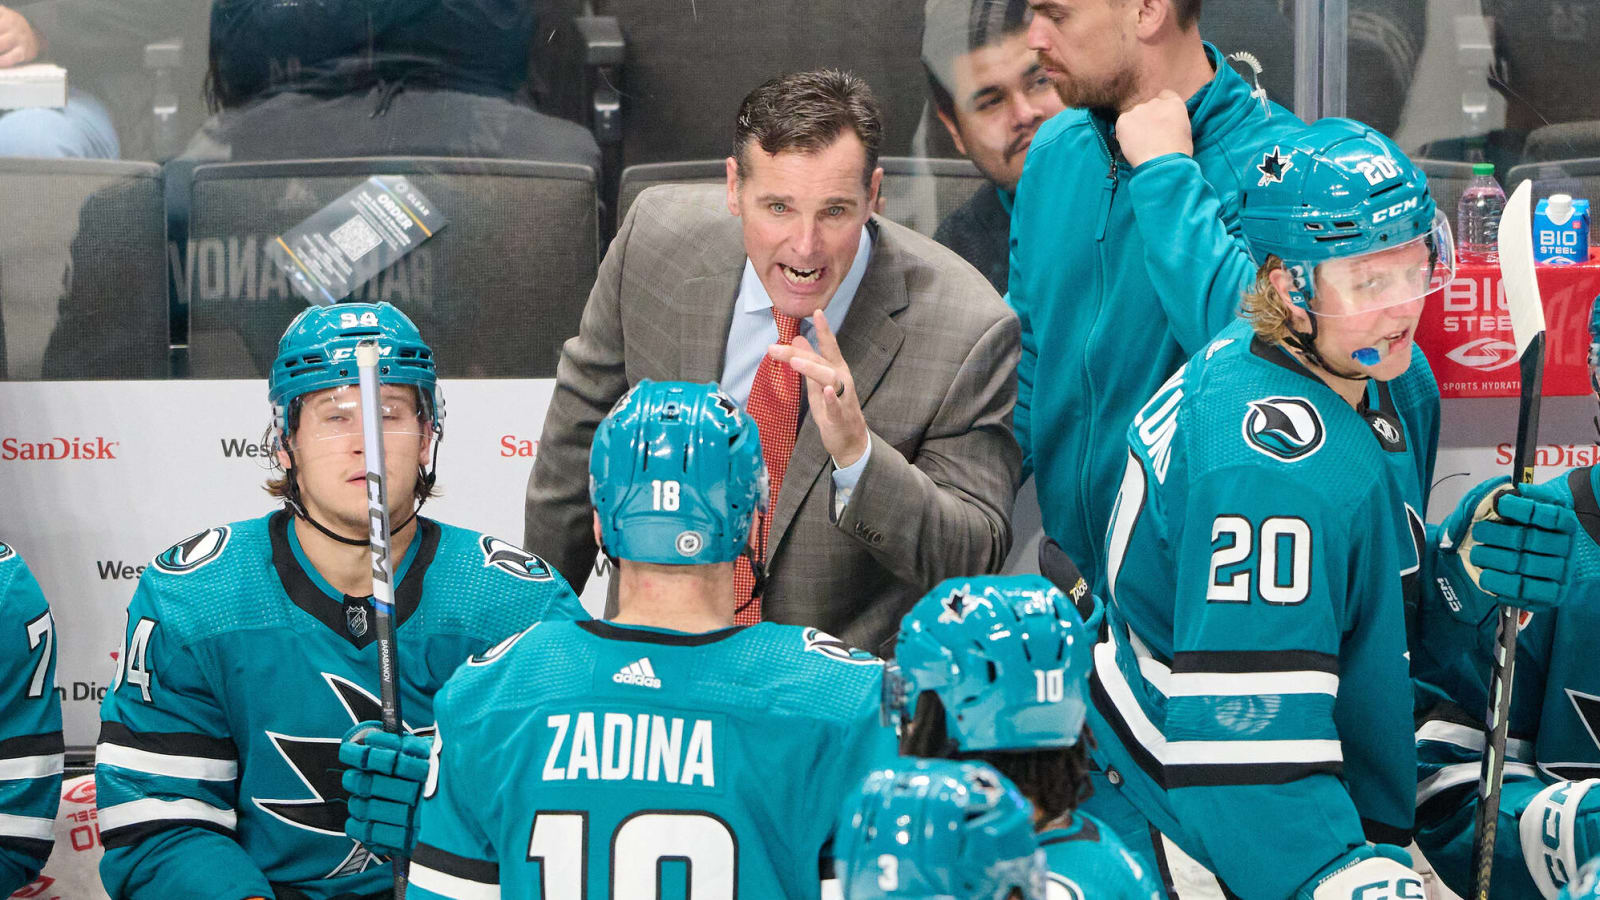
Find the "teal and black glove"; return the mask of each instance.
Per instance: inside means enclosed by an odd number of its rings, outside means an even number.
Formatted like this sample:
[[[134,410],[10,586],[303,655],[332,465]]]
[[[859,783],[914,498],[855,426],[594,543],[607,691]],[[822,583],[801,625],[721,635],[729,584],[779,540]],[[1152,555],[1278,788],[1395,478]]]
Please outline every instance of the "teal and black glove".
[[[1513,492],[1508,478],[1502,476],[1484,481],[1467,494],[1443,523],[1439,544],[1443,573],[1453,589],[1445,592],[1448,601],[1453,595],[1452,611],[1465,620],[1478,623],[1496,605],[1504,604],[1531,610],[1551,610],[1563,603],[1572,574],[1571,561],[1579,521],[1558,489],[1548,484],[1521,486]]]
[[[339,760],[350,768],[342,775],[342,786],[350,793],[345,833],[378,854],[389,857],[410,855],[415,839],[416,810],[429,769],[431,738],[385,732],[379,722],[367,721],[356,724],[344,737],[339,750]]]

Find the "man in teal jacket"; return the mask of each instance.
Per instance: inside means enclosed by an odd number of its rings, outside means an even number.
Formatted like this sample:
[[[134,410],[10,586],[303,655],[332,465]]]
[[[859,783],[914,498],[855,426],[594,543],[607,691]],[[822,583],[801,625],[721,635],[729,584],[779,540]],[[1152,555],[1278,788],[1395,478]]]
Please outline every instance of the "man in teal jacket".
[[[1257,271],[1239,226],[1239,195],[1245,183],[1278,176],[1274,161],[1249,152],[1276,133],[1288,133],[1304,124],[1236,74],[1216,48],[1201,41],[1196,24],[1201,0],[1033,0],[1029,40],[1069,109],[1039,128],[1026,160],[1012,215],[1009,300],[1021,320],[1023,342],[1014,425],[1028,471],[1035,474],[1045,530],[1101,591],[1105,532],[1128,456],[1119,438],[1141,405],[1181,363],[1234,317],[1241,293]]]

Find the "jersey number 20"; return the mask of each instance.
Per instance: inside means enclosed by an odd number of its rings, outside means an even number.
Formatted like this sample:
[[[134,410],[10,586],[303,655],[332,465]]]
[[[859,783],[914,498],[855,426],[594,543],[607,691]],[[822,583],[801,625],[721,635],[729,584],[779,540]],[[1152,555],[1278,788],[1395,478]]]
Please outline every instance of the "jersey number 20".
[[[737,896],[735,877],[737,841],[728,825],[718,817],[702,812],[637,812],[620,822],[608,842],[611,854],[611,898],[660,897],[659,873],[661,861],[683,861],[688,874],[687,897],[693,900],[734,900]],[[528,853],[529,859],[541,863],[542,875],[541,896],[547,900],[586,900],[587,845],[589,840],[586,812],[541,812],[535,816]]]
[[[1214,521],[1211,534],[1212,550],[1207,592],[1207,601],[1249,603],[1252,572],[1249,568],[1233,568],[1248,560],[1258,544],[1258,564],[1255,568],[1256,588],[1263,600],[1274,605],[1292,605],[1304,602],[1310,594],[1312,535],[1308,522],[1295,517],[1267,517],[1257,529],[1247,518],[1235,515],[1220,515]]]

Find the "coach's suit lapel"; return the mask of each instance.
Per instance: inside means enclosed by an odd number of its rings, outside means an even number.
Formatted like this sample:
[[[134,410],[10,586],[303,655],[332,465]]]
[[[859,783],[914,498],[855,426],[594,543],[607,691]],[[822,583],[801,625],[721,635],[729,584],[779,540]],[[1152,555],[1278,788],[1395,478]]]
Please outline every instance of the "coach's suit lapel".
[[[677,378],[692,382],[712,382],[720,379],[725,360],[724,356],[745,259],[742,241],[736,226],[728,240],[713,241],[704,256],[705,274],[691,278],[681,284],[672,306],[677,311],[680,358]],[[738,219],[728,216],[730,222],[737,223]]]
[[[904,340],[904,333],[893,317],[909,304],[905,281],[905,262],[891,232],[877,227],[876,218],[869,225],[875,236],[872,256],[845,321],[839,325],[837,336],[842,354],[851,371],[860,404],[864,409]],[[831,495],[828,486],[816,487],[816,481],[832,465],[814,419],[809,413],[802,420],[775,513],[769,540],[768,559],[775,559],[803,498],[817,488],[824,499]],[[895,452],[892,448],[874,445],[873,452]]]

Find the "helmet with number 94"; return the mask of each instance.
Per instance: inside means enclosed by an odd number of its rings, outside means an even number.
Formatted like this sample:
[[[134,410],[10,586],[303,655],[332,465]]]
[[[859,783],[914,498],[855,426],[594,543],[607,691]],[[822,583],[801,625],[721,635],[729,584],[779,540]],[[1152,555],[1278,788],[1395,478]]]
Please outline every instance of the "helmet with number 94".
[[[274,412],[275,428],[280,438],[286,438],[294,423],[294,402],[316,391],[360,383],[354,349],[363,341],[376,340],[381,356],[378,379],[384,384],[409,385],[418,388],[420,409],[437,435],[444,414],[433,353],[410,318],[389,303],[343,303],[306,308],[292,321],[280,340],[278,352],[269,374],[269,400]]]
[[[746,547],[754,513],[767,506],[768,479],[756,424],[717,384],[642,381],[624,395],[596,429],[590,455],[590,495],[600,522],[604,551],[616,559],[672,565],[710,564],[735,560]]]
[[[1283,261],[1294,283],[1289,300],[1322,316],[1355,315],[1416,300],[1450,282],[1456,265],[1449,223],[1430,195],[1426,177],[1389,138],[1358,121],[1326,117],[1282,140],[1263,145],[1251,159],[1258,160],[1241,195],[1241,219],[1245,236],[1258,265],[1273,254]],[[1338,308],[1310,303],[1318,290],[1332,286],[1343,303]],[[1317,268],[1334,260],[1349,260],[1336,267]]]
[[[1019,895],[1026,900],[1044,900],[1046,865],[1033,829],[1031,808],[1009,780],[985,763],[903,758],[890,768],[872,772],[843,803],[835,845],[835,867],[846,900],[891,900],[897,898],[968,900],[1004,900]]]
[[[962,751],[1032,749],[1075,746],[1083,727],[1087,706],[1087,681],[1094,638],[1070,600],[1048,580],[1037,574],[946,579],[925,596],[903,618],[885,692],[890,714],[904,725],[915,714],[918,698],[926,691],[937,694],[945,711],[947,733]]]

